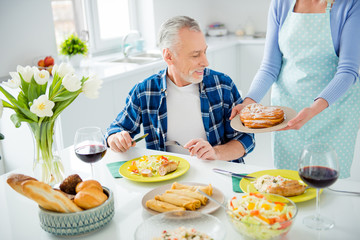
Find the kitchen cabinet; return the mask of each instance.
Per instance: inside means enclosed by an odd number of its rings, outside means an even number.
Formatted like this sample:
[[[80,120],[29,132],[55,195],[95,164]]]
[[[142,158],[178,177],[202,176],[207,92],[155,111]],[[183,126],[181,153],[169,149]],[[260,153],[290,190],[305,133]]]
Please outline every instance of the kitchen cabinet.
[[[237,68],[238,65],[237,46],[235,45],[213,51],[207,53],[208,63],[209,61],[209,68],[210,68],[216,71],[224,73],[231,77],[234,82],[238,79]]]

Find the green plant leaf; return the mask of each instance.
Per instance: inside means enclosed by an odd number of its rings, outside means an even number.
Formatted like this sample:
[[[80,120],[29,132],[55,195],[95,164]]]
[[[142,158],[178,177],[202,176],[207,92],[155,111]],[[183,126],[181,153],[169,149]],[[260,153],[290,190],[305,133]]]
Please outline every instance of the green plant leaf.
[[[3,134],[0,133],[0,140],[3,140],[5,138]]]
[[[12,114],[10,117],[11,120],[14,124],[16,128],[19,128],[21,126],[21,122],[25,122],[32,123],[33,121],[27,118],[22,117],[15,113],[16,114]]]
[[[25,92],[20,91],[18,95],[18,101],[20,104],[21,102],[23,106],[28,104],[28,99],[24,93]]]
[[[9,108],[14,109],[14,106],[4,100],[1,99],[2,103],[4,108]]]
[[[28,92],[29,83],[24,80],[20,72],[19,74],[21,81],[21,88],[24,93]]]
[[[57,102],[61,102],[69,99],[74,97],[76,98],[81,92],[81,90],[79,90],[75,92],[67,92],[69,91],[63,92],[61,93],[52,99],[52,101]]]
[[[41,88],[40,85],[38,85],[34,79],[34,77],[32,77],[31,81],[28,88],[28,92],[27,97],[28,95],[28,101],[31,102],[32,102],[39,97],[41,92]]]

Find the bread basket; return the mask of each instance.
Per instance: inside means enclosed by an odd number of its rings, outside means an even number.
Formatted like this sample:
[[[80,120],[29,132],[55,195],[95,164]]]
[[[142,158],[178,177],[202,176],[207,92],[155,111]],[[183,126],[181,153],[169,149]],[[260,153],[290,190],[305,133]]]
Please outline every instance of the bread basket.
[[[84,234],[100,229],[104,226],[111,221],[114,215],[114,199],[113,192],[109,189],[103,186],[104,192],[108,197],[108,198],[103,204],[97,207],[79,212],[69,213],[61,213],[50,211],[40,207],[39,212],[39,216],[41,228],[47,232],[55,235],[66,236],[70,236]]]

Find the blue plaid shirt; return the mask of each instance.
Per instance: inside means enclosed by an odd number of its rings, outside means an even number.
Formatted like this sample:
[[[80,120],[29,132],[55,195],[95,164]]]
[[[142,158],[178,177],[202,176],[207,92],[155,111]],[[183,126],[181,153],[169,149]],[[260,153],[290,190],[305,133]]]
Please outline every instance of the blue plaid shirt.
[[[167,68],[154,75],[140,82],[133,87],[126,100],[126,105],[107,130],[105,137],[124,130],[129,132],[132,138],[140,132],[140,125],[143,124],[144,132],[149,134],[146,138],[146,144],[148,149],[166,151],[165,145],[167,133],[166,76]],[[232,140],[238,140],[244,147],[245,151],[245,155],[252,151],[255,145],[254,135],[235,131],[230,125],[229,117],[233,106],[242,102],[241,97],[233,81],[227,75],[205,68],[203,81],[199,85],[199,90],[202,118],[208,142],[213,146],[224,144]],[[243,162],[242,158],[234,160],[236,162]]]

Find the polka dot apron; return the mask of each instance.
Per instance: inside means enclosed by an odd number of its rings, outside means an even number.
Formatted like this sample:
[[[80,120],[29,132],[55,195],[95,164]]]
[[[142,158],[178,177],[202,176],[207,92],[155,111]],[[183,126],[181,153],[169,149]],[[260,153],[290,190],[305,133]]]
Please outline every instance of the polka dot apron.
[[[311,105],[320,92],[324,89],[335,75],[338,64],[338,58],[335,52],[331,35],[330,22],[330,13],[331,3],[327,4],[326,13],[305,14],[292,12],[297,0],[294,0],[287,17],[279,34],[279,46],[282,53],[282,67],[277,81],[272,87],[272,105],[287,106],[294,109],[298,112]],[[335,148],[340,165],[340,178],[349,177],[357,134],[359,128],[360,110],[360,85],[358,80],[340,99],[305,124],[300,130],[294,130],[274,132],[272,136],[273,157],[277,168],[297,170],[298,161],[302,150],[305,145],[315,142],[325,142]]]

